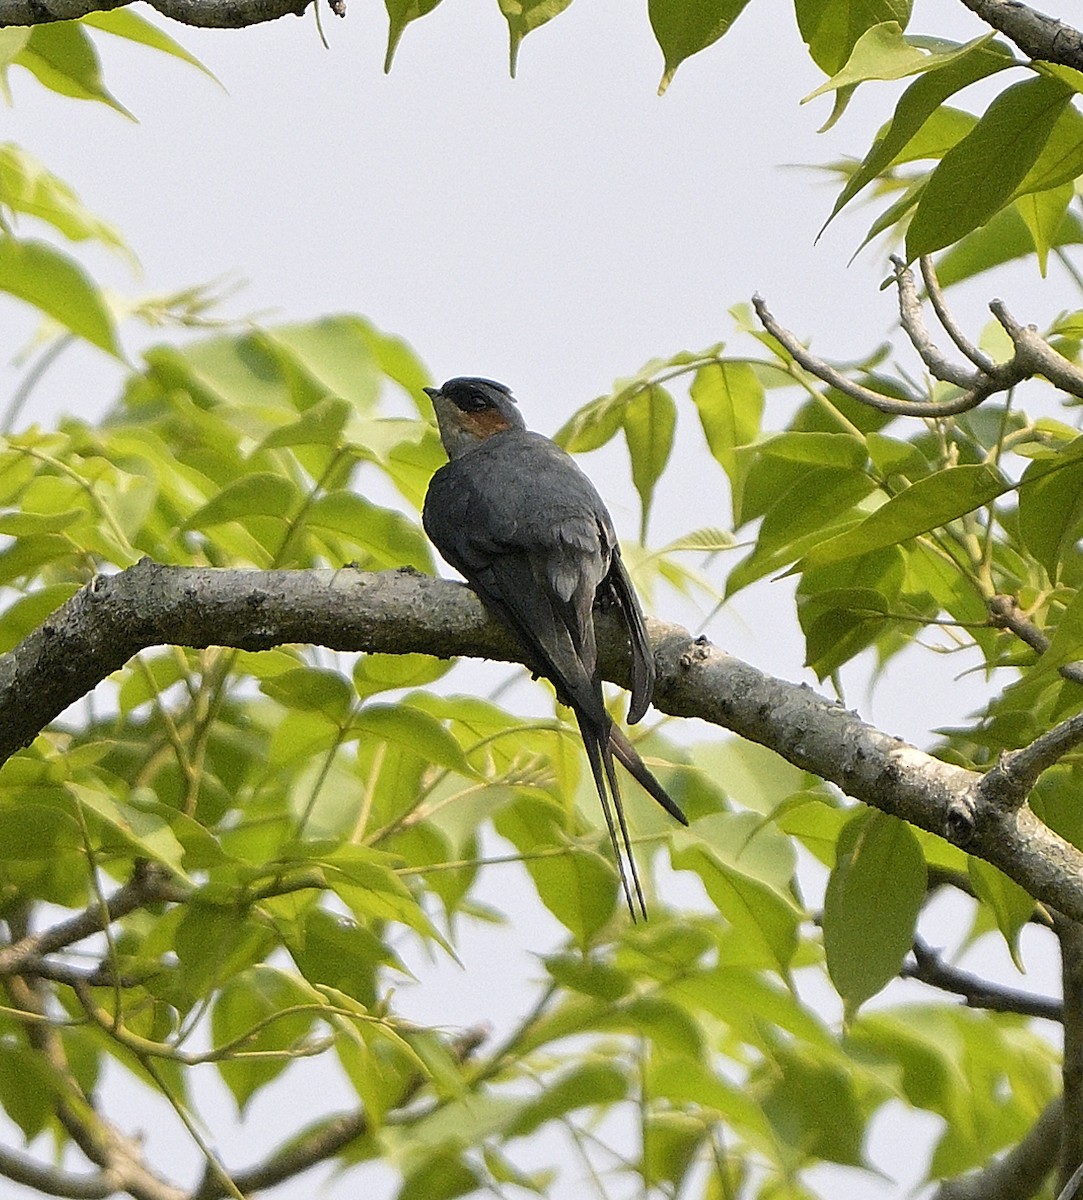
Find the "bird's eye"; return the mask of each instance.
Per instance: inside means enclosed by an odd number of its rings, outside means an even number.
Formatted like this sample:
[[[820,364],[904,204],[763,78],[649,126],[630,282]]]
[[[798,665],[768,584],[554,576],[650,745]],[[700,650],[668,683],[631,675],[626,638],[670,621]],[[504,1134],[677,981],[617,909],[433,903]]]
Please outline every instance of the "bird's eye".
[[[490,407],[490,401],[482,392],[474,390],[463,392],[456,400],[457,405],[462,411],[471,412],[479,412]]]

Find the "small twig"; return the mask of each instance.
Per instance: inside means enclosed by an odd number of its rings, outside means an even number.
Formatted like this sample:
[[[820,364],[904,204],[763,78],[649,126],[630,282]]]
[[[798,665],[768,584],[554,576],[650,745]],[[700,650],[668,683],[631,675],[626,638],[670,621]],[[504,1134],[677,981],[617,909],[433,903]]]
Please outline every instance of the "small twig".
[[[913,963],[904,963],[901,973],[903,977],[914,979],[963,998],[967,1007],[1039,1017],[1059,1022],[1063,1020],[1063,1007],[1060,1001],[993,984],[975,975],[945,963],[939,954],[920,939],[915,938],[913,949]]]
[[[948,307],[939,282],[931,255],[926,255],[918,259],[928,298],[942,327],[962,354],[982,372],[991,373],[995,368],[995,364],[991,357],[970,341],[954,319],[953,315]]]
[[[367,1114],[358,1108],[324,1124],[274,1153],[264,1162],[246,1170],[231,1172],[234,1184],[244,1194],[260,1192],[295,1177],[321,1162],[333,1157],[351,1142],[365,1134],[370,1128]],[[487,1033],[482,1029],[470,1029],[459,1036],[450,1047],[451,1055],[460,1063],[465,1062],[486,1039]],[[190,1200],[219,1200],[224,1195],[219,1178],[208,1169],[202,1181],[191,1194]],[[428,1081],[425,1075],[418,1073],[406,1085],[395,1106],[400,1109],[410,1102]]]
[[[86,1175],[78,1175],[63,1171],[55,1166],[42,1164],[24,1155],[0,1145],[0,1176],[49,1196],[70,1198],[70,1200],[103,1200],[116,1195],[116,1183],[107,1172],[101,1171]]]
[[[1021,749],[1002,753],[994,767],[987,773],[979,787],[986,799],[1013,807],[1022,805],[1042,773],[1057,763],[1068,753],[1083,743],[1083,714],[1077,714],[1048,730]]]
[[[893,255],[901,327],[933,377],[963,389],[960,395],[947,400],[933,401],[911,392],[903,398],[891,397],[853,382],[824,360],[812,354],[794,334],[776,321],[760,295],[753,296],[753,306],[764,328],[781,343],[797,363],[821,381],[861,403],[891,415],[937,418],[960,414],[976,407],[995,393],[1008,391],[1024,380],[1039,375],[1071,395],[1083,399],[1083,373],[1040,336],[1034,326],[1022,326],[997,298],[988,306],[1013,343],[1013,358],[998,365],[969,341],[955,323],[945,303],[931,261],[923,258],[921,266],[933,308],[951,339],[974,366],[974,370],[952,363],[933,343],[925,323],[913,274],[902,259]]]
[[[912,272],[908,270],[903,259],[893,255],[890,260],[895,270],[901,324],[911,343],[935,378],[968,389],[975,384],[973,371],[951,362],[933,343],[925,323],[920,299]],[[939,318],[941,312],[933,306]],[[922,259],[923,268],[926,261]]]
[[[13,975],[24,971],[27,963],[102,931],[103,909],[96,901],[86,909],[72,917],[36,934],[29,934],[0,949],[0,976]],[[109,920],[114,921],[153,901],[185,899],[187,893],[152,864],[141,863],[131,879],[107,899],[106,907]]]
[[[854,383],[824,360],[810,353],[791,332],[779,324],[767,308],[762,296],[756,295],[752,299],[753,306],[764,328],[781,343],[799,365],[823,382],[863,404],[891,415],[933,418],[955,415],[976,407],[991,393],[987,390],[968,391],[962,395],[946,401],[931,401],[913,394],[904,399],[896,399]]]
[[[993,597],[988,601],[992,622],[995,626],[1010,631],[1039,655],[1044,654],[1049,648],[1050,640],[1041,630],[1024,616],[1015,598],[1009,595],[1000,594]],[[1060,665],[1057,670],[1061,676],[1071,682],[1083,685],[1083,663],[1079,661]]]

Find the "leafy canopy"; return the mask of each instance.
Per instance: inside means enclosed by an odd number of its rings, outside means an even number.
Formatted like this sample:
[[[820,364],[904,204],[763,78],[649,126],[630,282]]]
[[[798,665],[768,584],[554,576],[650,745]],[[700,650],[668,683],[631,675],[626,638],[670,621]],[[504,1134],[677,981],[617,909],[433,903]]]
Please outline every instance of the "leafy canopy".
[[[865,1168],[868,1125],[894,1100],[940,1119],[930,1179],[975,1169],[1019,1138],[1057,1091],[1056,1055],[1023,1014],[965,1010],[934,998],[862,1008],[901,974],[934,882],[969,892],[966,944],[996,930],[1015,957],[1034,900],[990,866],[884,813],[847,804],[831,787],[753,746],[707,738],[688,750],[654,728],[640,742],[694,823],[675,833],[642,796],[628,796],[642,862],[695,883],[699,907],[674,907],[659,883],[647,925],[627,927],[576,737],[558,710],[541,720],[441,688],[449,665],[428,655],[349,657],[295,645],[265,652],[167,647],[134,658],[78,716],[44,732],[0,773],[0,895],[10,937],[121,895],[135,897],[85,964],[65,942],[12,968],[0,1025],[0,1103],[28,1142],[67,1148],[107,1061],[167,1096],[201,1146],[190,1079],[197,1065],[215,1069],[241,1112],[265,1089],[288,1096],[295,1059],[323,1054],[357,1093],[348,1133],[335,1142],[329,1112],[296,1135],[294,1150],[355,1167],[382,1158],[401,1174],[400,1197],[448,1197],[513,1185],[543,1194],[560,1171],[518,1165],[522,1140],[559,1126],[581,1147],[604,1145],[615,1113],[625,1166],[660,1194],[808,1196],[807,1171],[823,1162]],[[656,358],[579,411],[557,436],[574,453],[623,437],[641,506],[640,544],[627,547],[642,592],[729,596],[784,571],[793,574],[807,667],[828,682],[861,655],[885,672],[917,636],[940,628],[943,646],[969,648],[998,685],[985,711],[941,735],[938,755],[980,769],[1080,710],[1079,686],[1058,669],[1083,657],[1083,437],[1036,382],[947,420],[904,423],[820,381],[739,305],[726,343]],[[24,428],[15,398],[0,451],[0,650],[9,650],[95,574],[139,560],[213,567],[435,569],[417,511],[441,452],[418,393],[430,376],[409,346],[356,315],[159,344],[131,371],[106,417]],[[902,81],[895,112],[863,156],[838,169],[840,190],[829,220],[862,194],[886,204],[867,232],[914,259],[934,252],[944,288],[1023,257],[1043,272],[1081,240],[1076,192],[1083,156],[1076,72],[1026,60],[993,34],[962,44],[908,34],[909,4],[798,0],[797,23],[841,115],[862,85]],[[121,360],[123,320],[202,320],[213,298],[192,290],[125,312],[78,262],[87,241],[131,257],[125,238],[26,150],[0,146],[0,289],[41,312],[40,364],[78,338]],[[449,955],[470,922],[508,920],[476,900],[478,880],[515,860],[565,935],[540,961],[533,1007],[501,1046],[406,1021],[394,994],[423,954]],[[76,21],[0,30],[0,83],[17,67],[60,94],[128,111],[106,88],[96,47],[106,34],[200,65],[154,23],[120,8]],[[731,499],[673,544],[648,548],[650,510],[669,473],[679,423],[697,426],[704,487]],[[725,34],[745,2],[651,0],[647,11],[664,58],[663,89],[682,62]],[[1078,761],[1070,755],[1045,774],[1032,806],[1055,831],[1082,848]],[[514,64],[523,37],[567,8],[568,0],[501,0]],[[988,621],[991,600],[1012,595],[1046,639],[1038,654]],[[910,394],[913,382],[877,352],[844,373],[884,396]],[[1071,362],[1079,355],[1083,308],[1041,332]],[[404,29],[436,6],[389,0],[389,63]],[[828,979],[843,1003],[833,1022],[806,1001],[809,978]],[[955,106],[970,85],[995,77],[999,90],[978,114]],[[208,1153],[208,1196],[241,1190]],[[810,878],[823,884],[822,911],[804,897]],[[930,401],[955,394],[956,384],[928,382]]]

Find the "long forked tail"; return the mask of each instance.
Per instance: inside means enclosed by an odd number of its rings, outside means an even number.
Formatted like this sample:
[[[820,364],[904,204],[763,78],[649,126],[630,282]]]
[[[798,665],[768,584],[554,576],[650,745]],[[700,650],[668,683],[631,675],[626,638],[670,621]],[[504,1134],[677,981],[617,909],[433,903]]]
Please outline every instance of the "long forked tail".
[[[688,826],[688,820],[680,808],[650,771],[634,747],[620,728],[615,724],[610,724],[609,743],[612,752],[621,763],[645,790],[675,819],[683,825]]]
[[[611,722],[604,739],[586,717],[577,711],[576,714],[604,815],[622,887],[633,923],[647,915],[644,897],[633,853],[614,764],[614,755],[644,789],[672,816],[684,826],[689,822],[680,808],[649,770],[621,729]]]
[[[645,901],[631,845],[613,760],[612,740],[608,737],[604,740],[588,719],[577,711],[576,714],[604,815],[622,888],[633,923],[637,922],[639,915],[646,919]]]

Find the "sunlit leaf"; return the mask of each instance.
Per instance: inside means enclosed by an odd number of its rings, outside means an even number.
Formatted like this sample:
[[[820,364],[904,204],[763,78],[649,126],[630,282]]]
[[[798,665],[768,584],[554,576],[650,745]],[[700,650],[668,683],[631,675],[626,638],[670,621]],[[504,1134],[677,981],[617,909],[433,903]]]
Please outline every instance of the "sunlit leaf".
[[[722,37],[744,9],[749,0],[699,0],[694,4],[684,3],[680,0],[648,0],[648,12],[652,28],[665,60],[664,70],[659,86],[659,94],[664,94],[680,64]]]
[[[58,21],[34,26],[28,39],[13,61],[31,71],[44,86],[63,95],[78,99],[99,101],[134,120],[133,116],[105,87],[97,54],[92,42],[80,23],[72,21]]]
[[[906,244],[907,257],[911,259],[948,246],[986,222],[1008,203],[1017,187],[1034,165],[1074,92],[1057,80],[1041,76],[1013,85],[995,98],[973,131],[946,154],[926,184],[907,231]]]
[[[499,7],[508,23],[509,31],[509,67],[511,76],[515,77],[519,48],[526,35],[563,12],[570,4],[572,0],[498,0]]]
[[[0,234],[0,289],[32,305],[77,335],[117,357],[121,355],[111,315],[98,289],[78,264],[46,243],[34,240],[20,240]]]
[[[823,916],[824,944],[829,974],[850,1015],[898,974],[902,961],[912,946],[916,919],[926,892],[926,870],[924,858],[914,835],[903,821],[877,811],[860,814],[845,827],[839,841],[838,857],[827,887]]]

